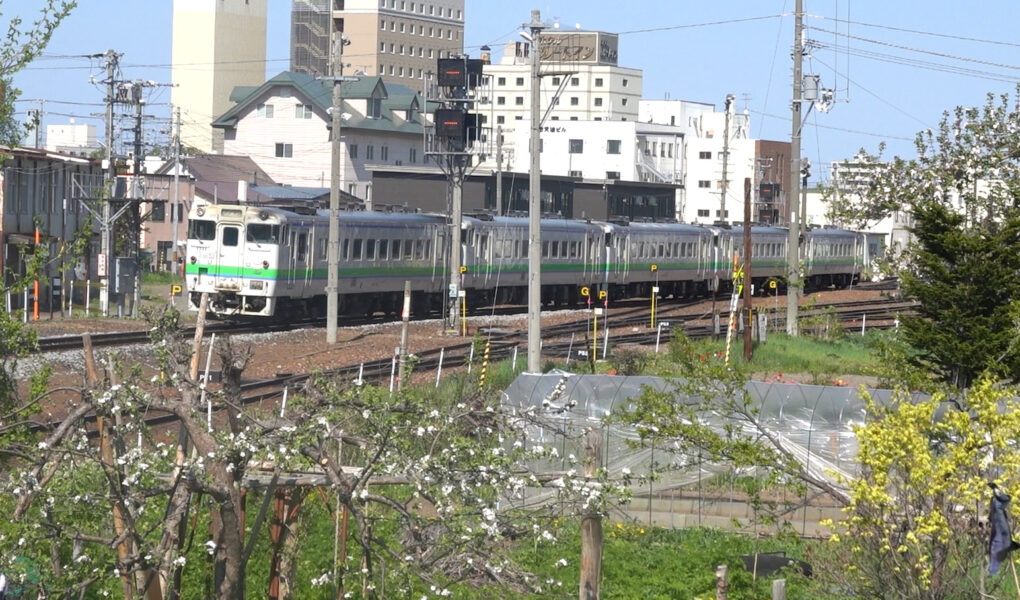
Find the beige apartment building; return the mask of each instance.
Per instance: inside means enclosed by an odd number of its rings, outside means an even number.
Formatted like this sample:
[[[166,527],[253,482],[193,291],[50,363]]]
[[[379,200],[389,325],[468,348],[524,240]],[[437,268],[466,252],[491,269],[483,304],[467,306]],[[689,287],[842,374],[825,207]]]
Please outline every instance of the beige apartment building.
[[[223,144],[222,131],[212,129],[211,122],[231,107],[230,94],[236,86],[259,86],[265,81],[266,61],[267,0],[173,0],[172,64],[172,104],[181,109],[182,121],[181,139],[183,144],[207,152],[222,152]]]
[[[341,31],[350,42],[343,51],[344,75],[381,76],[386,83],[395,83],[415,89],[421,89],[424,74],[436,70],[436,59],[463,53],[464,0],[293,0],[291,26],[291,70],[320,76],[329,74],[330,39],[333,32]]]

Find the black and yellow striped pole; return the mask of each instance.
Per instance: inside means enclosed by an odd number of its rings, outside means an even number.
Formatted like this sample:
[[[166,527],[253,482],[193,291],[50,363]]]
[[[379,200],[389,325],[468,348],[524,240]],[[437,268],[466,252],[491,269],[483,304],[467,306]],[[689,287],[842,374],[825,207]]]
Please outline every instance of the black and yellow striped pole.
[[[484,388],[486,379],[487,369],[490,353],[490,339],[486,339],[485,344],[479,382],[479,388],[480,390]]]

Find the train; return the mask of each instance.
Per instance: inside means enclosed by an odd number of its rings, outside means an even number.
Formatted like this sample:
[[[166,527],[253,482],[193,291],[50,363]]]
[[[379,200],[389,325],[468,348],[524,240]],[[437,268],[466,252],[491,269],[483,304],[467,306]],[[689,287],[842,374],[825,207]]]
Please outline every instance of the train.
[[[461,223],[461,273],[458,286],[452,286],[448,273],[451,236],[449,217],[437,214],[370,211],[341,211],[339,219],[339,312],[344,315],[399,314],[406,280],[411,282],[413,313],[441,313],[448,298],[462,290],[468,306],[527,303],[529,219],[521,216],[465,215]],[[208,293],[208,313],[221,318],[288,318],[325,316],[326,304],[329,210],[235,204],[194,204],[189,214],[184,270],[190,310],[198,310],[202,293]],[[605,291],[604,300],[636,297],[691,298],[729,291],[735,262],[742,262],[744,228],[657,222],[602,221],[541,218],[542,305],[575,307],[584,302],[583,289]],[[802,273],[806,289],[845,288],[858,282],[876,251],[866,234],[850,230],[814,228],[804,233],[801,245]],[[751,229],[751,283],[756,293],[777,292],[785,287],[788,235],[786,228],[754,225]]]

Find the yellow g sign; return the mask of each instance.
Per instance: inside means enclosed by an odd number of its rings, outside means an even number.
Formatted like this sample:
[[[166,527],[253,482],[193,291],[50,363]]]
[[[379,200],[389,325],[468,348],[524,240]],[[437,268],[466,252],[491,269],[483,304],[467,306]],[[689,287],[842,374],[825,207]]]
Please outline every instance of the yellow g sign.
[[[776,289],[777,287],[777,282],[774,280],[770,280],[768,284],[770,289]]]
[[[582,297],[589,297],[590,295],[590,290],[588,286],[582,286],[580,289],[580,293]]]

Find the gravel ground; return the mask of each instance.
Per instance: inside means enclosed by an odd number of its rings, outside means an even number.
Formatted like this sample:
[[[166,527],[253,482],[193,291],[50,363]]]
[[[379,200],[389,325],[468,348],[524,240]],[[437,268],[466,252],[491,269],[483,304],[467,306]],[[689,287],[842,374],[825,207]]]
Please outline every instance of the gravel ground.
[[[255,353],[245,373],[246,380],[271,377],[279,373],[303,373],[391,357],[400,340],[401,323],[386,324],[338,328],[338,344],[326,345],[324,328],[304,329],[281,333],[247,334],[233,336],[234,341],[251,344]],[[77,335],[86,332],[101,332],[144,329],[148,325],[142,321],[126,319],[70,319],[57,317],[51,321],[44,317],[40,322],[28,324],[42,336]],[[58,374],[58,381],[74,385],[80,384],[83,377],[83,356],[81,351],[69,351],[31,357],[20,361],[16,374],[18,379],[25,380],[44,363],[49,363]],[[466,342],[466,338],[443,335],[440,320],[413,321],[409,327],[409,351],[413,352]],[[468,327],[471,332],[482,326],[526,330],[526,316],[518,316],[468,317]],[[817,304],[881,298],[882,292],[854,290],[811,294]],[[129,364],[139,363],[151,367],[153,360],[150,347],[144,344],[116,349],[122,361]],[[569,310],[543,313],[543,325],[585,319],[585,311]],[[707,301],[671,313],[667,302],[661,306],[660,316],[664,321],[672,314],[708,314],[713,303]],[[756,304],[772,309],[774,305],[785,310],[785,298],[756,300]],[[109,356],[110,350],[102,348],[96,352],[101,357]],[[717,301],[716,308],[725,309],[725,302]],[[218,369],[214,356],[212,368]]]

